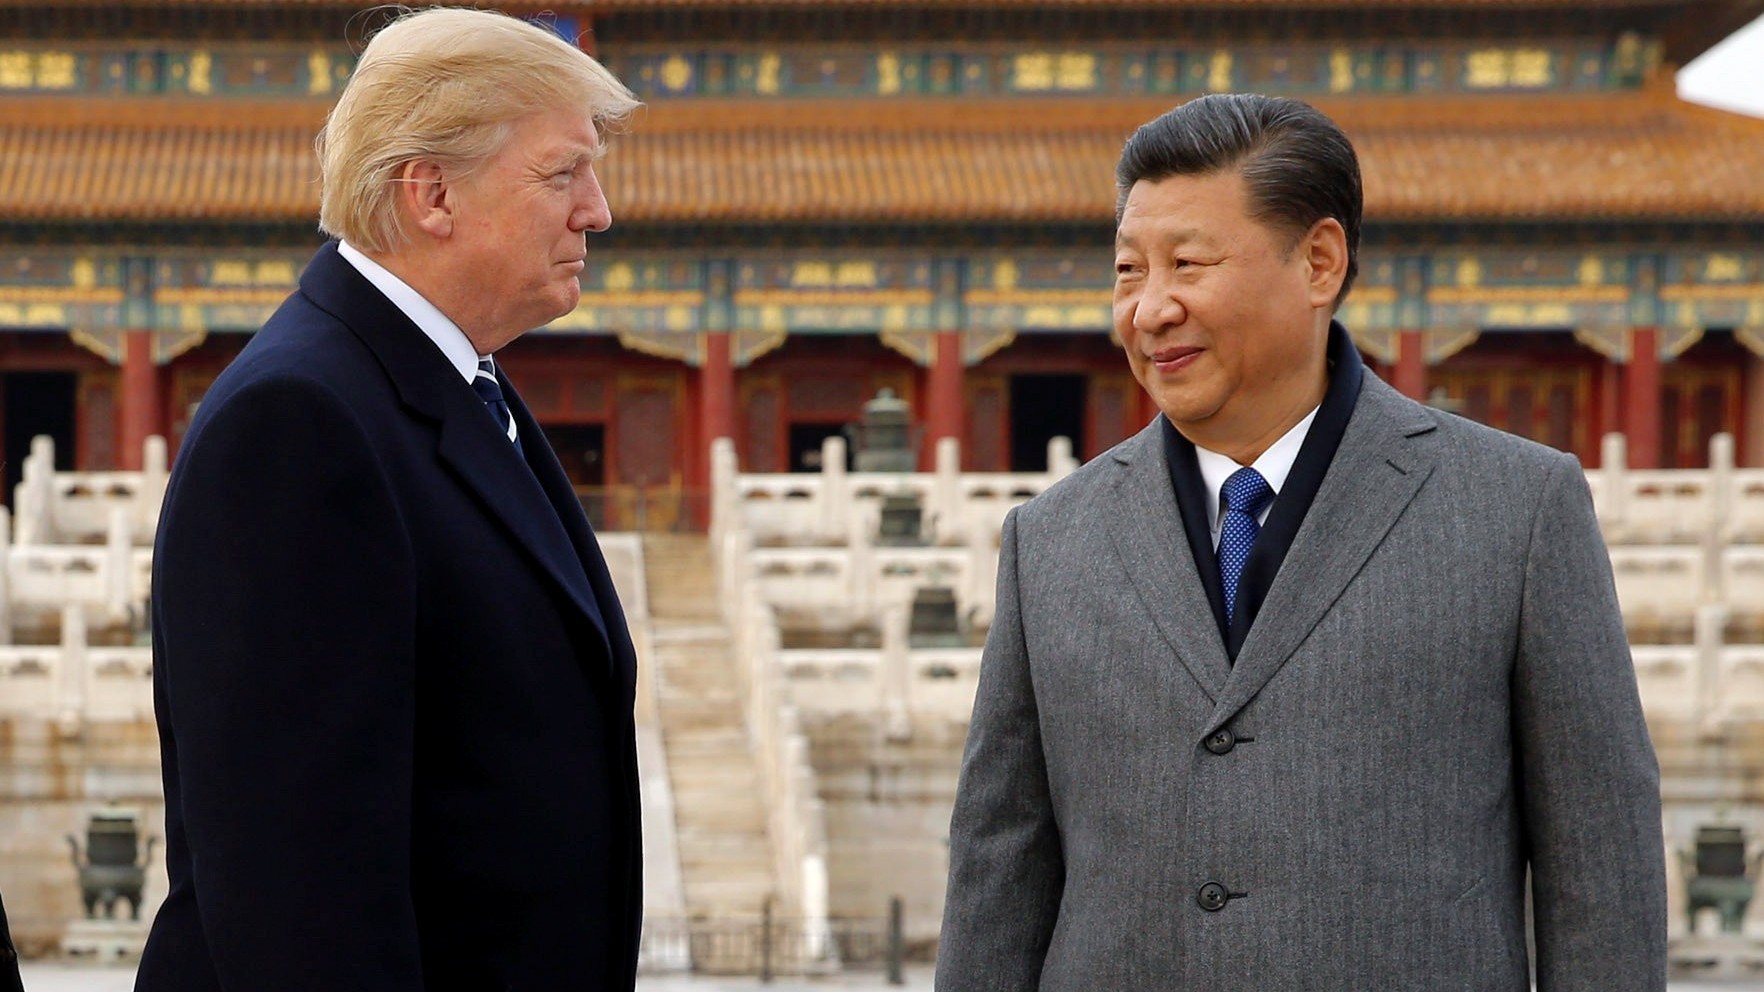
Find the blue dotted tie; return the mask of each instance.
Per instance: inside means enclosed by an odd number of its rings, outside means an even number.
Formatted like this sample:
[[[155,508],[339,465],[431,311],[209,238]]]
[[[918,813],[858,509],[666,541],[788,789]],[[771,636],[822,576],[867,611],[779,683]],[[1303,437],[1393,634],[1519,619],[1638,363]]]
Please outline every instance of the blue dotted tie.
[[[522,450],[517,429],[495,373],[495,369],[491,359],[485,358],[480,360],[471,385],[500,427],[518,451]]]
[[[1253,469],[1245,467],[1233,473],[1222,486],[1220,495],[1222,516],[1220,541],[1217,553],[1222,581],[1228,626],[1233,622],[1236,596],[1240,577],[1260,530],[1257,518],[1275,494],[1261,475]]]

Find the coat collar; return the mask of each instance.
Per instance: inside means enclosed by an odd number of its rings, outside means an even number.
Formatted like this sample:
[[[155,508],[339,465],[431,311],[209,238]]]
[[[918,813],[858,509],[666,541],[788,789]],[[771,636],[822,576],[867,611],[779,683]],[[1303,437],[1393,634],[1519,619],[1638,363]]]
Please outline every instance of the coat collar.
[[[481,400],[422,331],[339,254],[334,241],[320,248],[299,280],[302,293],[349,328],[377,358],[403,404],[416,415],[437,425],[437,455],[533,562],[557,584],[580,615],[604,641],[608,631],[581,558],[560,517],[560,511],[516,449],[486,413]],[[519,405],[522,434],[541,442],[530,447],[555,462],[524,405]],[[515,409],[520,402],[505,379],[502,384]]]

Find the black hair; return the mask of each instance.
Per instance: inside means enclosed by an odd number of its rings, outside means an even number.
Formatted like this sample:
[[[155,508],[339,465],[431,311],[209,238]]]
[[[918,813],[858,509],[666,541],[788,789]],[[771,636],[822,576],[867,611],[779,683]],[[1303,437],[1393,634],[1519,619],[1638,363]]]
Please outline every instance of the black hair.
[[[1363,197],[1359,164],[1350,140],[1330,118],[1300,100],[1256,94],[1210,94],[1176,107],[1138,128],[1126,143],[1117,166],[1117,223],[1134,184],[1177,176],[1214,174],[1235,167],[1245,180],[1252,216],[1260,222],[1291,230],[1296,240],[1326,216],[1338,220],[1346,235],[1349,265],[1335,304],[1345,298],[1356,277]]]

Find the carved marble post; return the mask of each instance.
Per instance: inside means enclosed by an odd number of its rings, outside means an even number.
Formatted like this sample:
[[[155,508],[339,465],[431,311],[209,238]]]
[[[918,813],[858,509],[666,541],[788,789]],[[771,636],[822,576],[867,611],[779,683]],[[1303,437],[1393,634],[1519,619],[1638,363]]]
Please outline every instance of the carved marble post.
[[[821,488],[818,497],[818,523],[816,537],[820,540],[837,542],[846,536],[846,516],[851,513],[850,488],[847,473],[847,445],[845,439],[832,435],[822,442]]]
[[[106,619],[114,623],[127,621],[129,617],[132,546],[129,512],[124,506],[113,506],[109,513],[104,570]]]

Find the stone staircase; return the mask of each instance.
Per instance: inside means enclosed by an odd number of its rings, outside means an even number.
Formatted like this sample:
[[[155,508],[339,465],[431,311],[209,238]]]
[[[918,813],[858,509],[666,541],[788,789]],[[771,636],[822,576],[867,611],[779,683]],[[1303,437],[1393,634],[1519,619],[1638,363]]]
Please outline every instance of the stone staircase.
[[[708,541],[703,535],[645,535],[644,546],[657,691],[657,705],[672,790],[687,916],[698,921],[751,921],[759,918],[767,898],[776,892],[772,852],[759,777],[746,728],[730,633],[721,617]],[[709,962],[694,962],[703,971]]]

